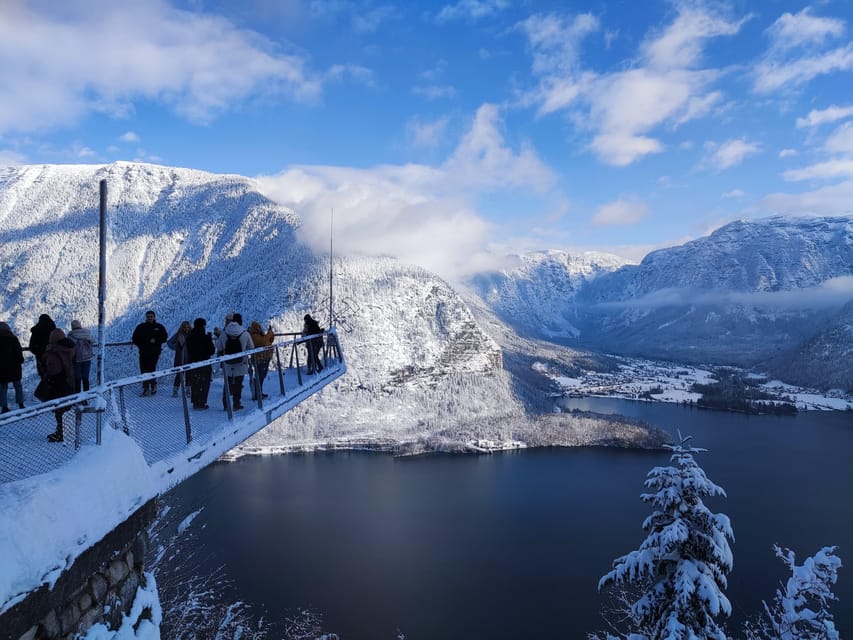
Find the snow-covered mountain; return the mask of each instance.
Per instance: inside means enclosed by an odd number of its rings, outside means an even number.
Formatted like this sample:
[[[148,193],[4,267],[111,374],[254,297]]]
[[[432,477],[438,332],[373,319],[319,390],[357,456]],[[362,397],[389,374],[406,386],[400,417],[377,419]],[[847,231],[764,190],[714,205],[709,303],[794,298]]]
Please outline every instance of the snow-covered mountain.
[[[808,340],[828,324],[843,304],[853,296],[853,216],[833,218],[771,218],[730,223],[710,235],[676,247],[651,252],[640,264],[600,269],[593,277],[580,280],[571,268],[552,264],[549,283],[544,279],[539,290],[531,293],[530,279],[520,271],[481,275],[472,281],[475,290],[503,318],[514,327],[528,333],[537,326],[536,336],[549,339],[572,334],[574,345],[618,353],[686,361],[751,365]],[[542,318],[564,319],[564,333],[560,336]],[[500,287],[488,287],[488,282],[502,282]]]
[[[205,316],[210,326],[221,325],[226,312],[239,310],[247,321],[271,322],[277,332],[299,331],[306,311],[328,324],[329,256],[315,256],[298,241],[299,216],[265,198],[251,179],[145,164],[121,162],[103,165],[0,167],[0,318],[8,322],[26,345],[30,328],[41,313],[48,313],[65,329],[75,317],[91,327],[97,322],[99,180],[108,180],[107,303],[107,342],[125,341],[150,307],[171,333],[182,321]],[[407,443],[411,449],[454,448],[471,441],[536,441],[537,424],[516,394],[510,374],[502,368],[501,349],[479,326],[467,305],[449,285],[429,271],[388,259],[336,257],[333,269],[337,318],[350,371],[328,391],[307,401],[256,436],[247,446],[286,447],[328,442]],[[582,441],[570,434],[560,440],[549,423],[550,442],[569,444],[598,438],[588,430]],[[611,442],[604,428],[601,441]],[[134,362],[128,349],[123,357]]]
[[[499,317],[512,324],[518,332],[532,336],[557,339],[578,337],[576,307],[570,303],[582,286],[603,273],[611,272],[625,265],[626,261],[610,254],[595,252],[586,252],[580,255],[572,255],[556,249],[514,256],[515,266],[508,270],[477,274],[468,283]]]

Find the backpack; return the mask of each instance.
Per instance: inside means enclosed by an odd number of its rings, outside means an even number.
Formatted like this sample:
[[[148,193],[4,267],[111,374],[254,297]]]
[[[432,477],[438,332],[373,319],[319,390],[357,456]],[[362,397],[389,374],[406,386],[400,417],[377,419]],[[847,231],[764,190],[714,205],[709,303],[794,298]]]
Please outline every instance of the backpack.
[[[224,354],[231,354],[240,353],[243,351],[240,339],[242,333],[235,337],[227,336],[224,348]],[[225,360],[226,363],[234,365],[242,363],[242,357],[238,357]]]
[[[75,342],[74,362],[85,362],[93,359],[93,350],[91,342],[85,339],[80,339]]]

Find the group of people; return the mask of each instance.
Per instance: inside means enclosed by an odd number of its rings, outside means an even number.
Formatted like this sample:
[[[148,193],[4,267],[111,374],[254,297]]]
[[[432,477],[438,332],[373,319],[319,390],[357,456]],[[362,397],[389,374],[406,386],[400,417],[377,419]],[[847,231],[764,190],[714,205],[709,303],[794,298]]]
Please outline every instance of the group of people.
[[[34,393],[39,400],[47,401],[90,389],[89,379],[94,352],[92,333],[77,320],[71,321],[71,328],[67,335],[48,314],[42,314],[35,326],[31,327],[28,347],[35,359],[40,381]],[[2,413],[9,413],[8,388],[12,383],[15,393],[15,400],[19,409],[25,408],[22,381],[23,349],[18,338],[7,323],[0,321],[0,404]],[[57,425],[56,431],[47,437],[52,442],[63,442],[62,416],[70,407],[54,410]]]
[[[208,332],[204,318],[181,322],[176,332],[170,337],[165,327],[157,321],[154,310],[147,310],[144,321],[135,328],[131,338],[139,353],[140,373],[154,373],[164,344],[174,351],[174,366],[206,361],[216,355],[237,354],[273,344],[276,335],[270,325],[265,332],[257,320],[244,329],[242,314],[233,312],[226,315],[223,330],[215,327],[213,332]],[[94,343],[91,331],[83,327],[79,320],[73,320],[67,335],[48,314],[42,314],[30,331],[29,349],[34,357],[40,381],[34,393],[39,400],[46,401],[89,390],[91,366],[94,355]],[[238,355],[227,359],[222,363],[228,383],[223,389],[222,408],[227,409],[230,394],[232,410],[243,410],[242,397],[245,376],[250,374],[252,401],[257,400],[257,392],[266,398],[263,388],[272,356],[272,350],[264,350],[249,357]],[[13,385],[18,408],[25,408],[22,381],[23,347],[8,323],[0,322],[0,404],[2,413],[9,413],[8,398],[9,384]],[[187,371],[186,381],[194,410],[206,410],[213,371],[210,364]],[[302,336],[315,336],[306,343],[308,350],[308,374],[319,373],[322,369],[323,330],[315,319],[305,314]],[[63,442],[62,416],[70,407],[54,410],[57,425],[56,431],[47,437],[52,442]],[[157,379],[153,377],[142,382],[142,396],[154,396],[157,391]],[[183,373],[175,376],[172,395],[179,396]]]
[[[205,318],[196,318],[191,325],[187,320],[181,322],[176,332],[170,338],[165,327],[157,321],[155,312],[150,310],[146,312],[145,321],[136,326],[131,340],[138,349],[140,373],[154,373],[164,344],[175,352],[173,366],[206,361],[215,355],[219,356],[237,354],[273,344],[276,335],[270,325],[265,332],[258,321],[251,322],[248,329],[244,328],[242,314],[235,312],[227,313],[222,331],[216,326],[212,332],[208,332]],[[270,349],[253,354],[251,360],[246,356],[235,355],[222,363],[228,384],[223,387],[222,402],[223,409],[227,410],[229,398],[232,410],[243,410],[242,396],[245,376],[249,374],[252,400],[256,401],[258,392],[263,399],[269,396],[262,390],[272,356]],[[208,397],[213,371],[209,364],[188,371],[184,382],[188,385],[193,410],[209,410]],[[323,330],[309,314],[305,314],[302,334],[317,336],[308,342],[308,374],[323,370],[320,355],[323,344]],[[143,381],[142,396],[154,396],[157,391],[157,379],[152,378]],[[179,373],[174,378],[172,396],[179,396],[183,374]]]

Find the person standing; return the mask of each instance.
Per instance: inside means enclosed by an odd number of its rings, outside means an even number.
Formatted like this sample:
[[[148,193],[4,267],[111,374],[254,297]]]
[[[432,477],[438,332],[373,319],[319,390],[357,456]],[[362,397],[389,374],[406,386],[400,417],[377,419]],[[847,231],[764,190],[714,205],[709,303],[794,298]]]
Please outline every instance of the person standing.
[[[43,375],[42,364],[42,357],[49,342],[50,333],[56,328],[55,322],[48,314],[42,314],[39,318],[37,324],[30,329],[31,334],[29,344],[29,349],[36,361],[37,372],[40,377]]]
[[[48,345],[42,358],[43,370],[44,374],[42,379],[49,389],[48,393],[44,400],[51,400],[74,394],[74,370],[73,366],[74,348],[74,342],[66,336],[62,329],[57,328],[50,333]],[[62,415],[70,410],[72,406],[60,407],[54,411],[56,422],[56,431],[47,437],[50,442],[64,442]]]
[[[267,393],[263,393],[263,384],[269,368],[272,355],[272,349],[268,349],[253,355],[257,381],[257,389],[260,390],[262,399],[268,397]],[[273,343],[275,339],[275,335],[270,325],[266,333],[263,332],[261,324],[257,321],[253,321],[248,331],[252,339],[254,348],[265,347],[270,347]],[[253,385],[252,392],[252,399],[256,401],[256,390]]]
[[[216,350],[219,355],[236,354],[253,349],[254,345],[250,336],[242,327],[242,315],[234,312],[232,321],[224,328],[216,343]],[[230,390],[232,398],[232,408],[237,411],[244,408],[241,400],[244,376],[248,373],[248,364],[246,356],[239,356],[222,362],[227,380],[227,385],[223,387],[223,409],[227,409],[227,402],[226,393]]]
[[[152,310],[148,310],[145,315],[145,322],[138,324],[132,335],[132,342],[139,350],[139,359],[140,373],[148,373],[156,370],[158,360],[162,350],[162,345],[167,341],[168,335],[164,326],[156,321],[156,313]],[[142,396],[155,395],[157,388],[157,379],[143,381],[143,387]]]
[[[71,325],[71,330],[67,336],[76,343],[73,362],[76,392],[87,391],[91,388],[89,379],[92,361],[94,357],[93,338],[90,330],[82,327],[80,320],[72,320]]]
[[[315,319],[309,314],[304,315],[304,323],[302,331],[302,336],[316,336],[305,343],[308,351],[308,359],[307,374],[319,373],[323,368],[320,356],[323,346],[323,330]]]
[[[22,375],[23,351],[18,339],[13,333],[9,325],[4,322],[0,322],[0,401],[2,401],[2,414],[10,411],[7,402],[8,386],[10,382],[14,386],[16,401],[20,409],[25,408],[22,384]]]
[[[187,319],[181,323],[176,333],[166,342],[167,346],[175,352],[173,363],[175,367],[180,366],[188,362],[187,357],[187,348],[186,341],[192,327]],[[182,373],[176,373],[173,385],[173,397],[177,397],[179,393]]]
[[[206,320],[202,318],[195,318],[193,326],[186,339],[187,363],[201,362],[212,357],[215,352],[215,347],[210,333],[206,332]],[[193,408],[199,410],[205,410],[209,408],[207,402],[212,374],[212,368],[210,364],[190,370],[188,374],[191,390],[191,399]]]

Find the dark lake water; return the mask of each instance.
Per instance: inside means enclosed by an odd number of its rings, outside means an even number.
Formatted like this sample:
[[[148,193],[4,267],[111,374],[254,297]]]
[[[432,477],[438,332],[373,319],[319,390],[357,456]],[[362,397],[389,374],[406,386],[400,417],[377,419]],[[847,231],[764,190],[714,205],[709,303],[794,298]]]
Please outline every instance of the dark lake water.
[[[205,560],[199,571],[222,565],[236,597],[270,620],[301,607],[310,607],[324,616],[324,628],[346,639],[396,639],[398,630],[409,640],[468,638],[584,638],[587,632],[603,629],[597,583],[616,557],[637,548],[644,538],[641,526],[650,509],[639,498],[649,468],[668,463],[667,453],[592,448],[535,450],[482,456],[434,456],[402,459],[380,454],[345,452],[244,458],[232,463],[217,463],[178,487],[167,499],[185,511],[205,507],[193,524],[195,543],[204,547]],[[774,542],[794,549],[801,560],[826,545],[837,545],[844,565],[835,591],[842,599],[833,606],[842,638],[853,633],[853,413],[812,412],[792,417],[749,416],[686,409],[678,406],[602,399],[573,399],[566,406],[641,417],[673,433],[677,427],[710,452],[696,455],[709,477],[727,491],[728,496],[707,501],[711,509],[730,515],[736,539],[733,545],[735,564],[727,592],[735,610],[729,628],[737,632],[745,615],[758,611],[762,599],[770,600],[786,570],[771,550]]]

